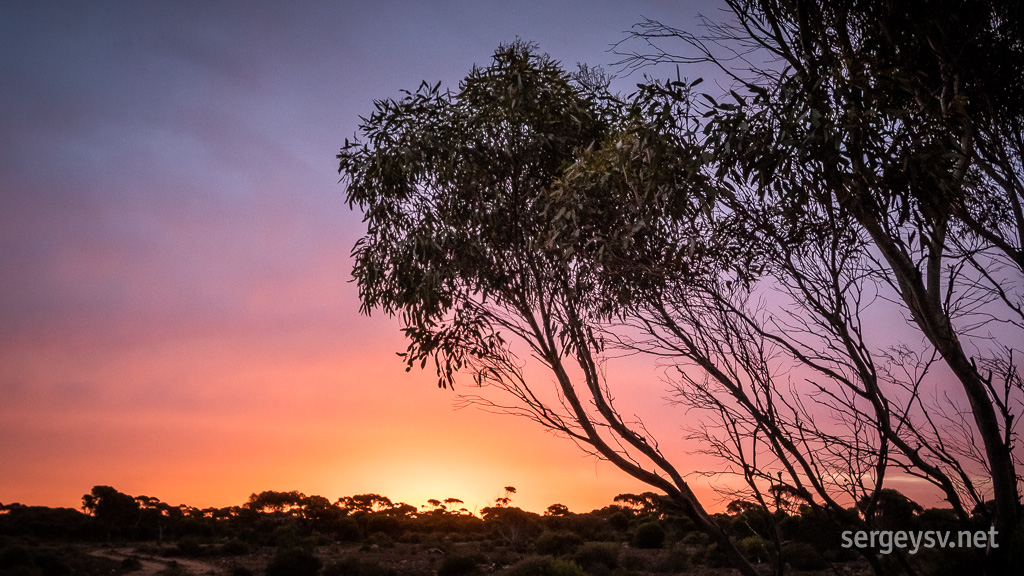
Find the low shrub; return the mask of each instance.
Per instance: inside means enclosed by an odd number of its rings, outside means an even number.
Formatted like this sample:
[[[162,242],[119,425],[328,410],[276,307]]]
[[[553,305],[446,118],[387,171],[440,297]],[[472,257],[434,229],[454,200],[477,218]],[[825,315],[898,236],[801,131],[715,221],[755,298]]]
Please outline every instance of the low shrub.
[[[28,550],[21,546],[17,545],[12,545],[0,550],[0,568],[4,569],[27,565],[31,562],[31,555]]]
[[[655,562],[654,571],[662,573],[673,573],[684,572],[690,569],[693,563],[693,556],[684,544],[678,543],[677,544],[660,552]]]
[[[320,559],[310,552],[301,548],[291,547],[279,548],[266,570],[266,576],[317,576],[322,564]]]
[[[547,557],[531,557],[517,563],[501,573],[505,576],[589,576],[578,564],[566,560]]]
[[[795,570],[821,570],[827,568],[828,565],[826,561],[815,549],[811,544],[804,542],[791,542],[783,548],[782,553],[784,561],[789,564]]]
[[[666,534],[664,529],[658,521],[650,521],[642,524],[637,528],[632,540],[633,545],[639,548],[650,549],[656,549],[661,548],[664,544]]]
[[[221,554],[231,556],[241,556],[249,554],[251,550],[250,546],[244,542],[234,537],[233,539],[229,540],[220,546],[219,550]]]
[[[476,560],[472,557],[459,554],[449,554],[442,561],[436,576],[465,576],[473,574],[478,574],[480,571]]]
[[[612,543],[606,543],[590,542],[583,545],[576,553],[573,558],[576,563],[587,571],[594,571],[595,568],[600,566],[608,569],[613,569],[619,566],[619,545]]]
[[[763,562],[768,560],[770,556],[768,549],[768,543],[762,538],[758,536],[750,536],[737,541],[737,547],[742,554],[749,560],[753,562]]]
[[[570,532],[544,532],[534,540],[534,548],[539,554],[552,555],[564,555],[571,554],[584,543],[583,539],[579,536]]]
[[[322,576],[397,576],[397,572],[391,569],[374,562],[363,560],[356,557],[348,557],[338,561],[327,565],[322,572]]]

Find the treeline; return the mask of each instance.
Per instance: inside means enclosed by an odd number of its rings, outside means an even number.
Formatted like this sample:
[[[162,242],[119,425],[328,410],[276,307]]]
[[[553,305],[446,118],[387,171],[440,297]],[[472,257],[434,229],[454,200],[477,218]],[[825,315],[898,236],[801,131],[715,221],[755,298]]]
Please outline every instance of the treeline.
[[[459,499],[432,500],[420,508],[373,493],[349,496],[332,501],[320,495],[272,491],[253,493],[245,504],[220,509],[168,504],[155,497],[127,495],[109,486],[96,486],[83,497],[82,510],[19,505],[0,505],[0,538],[9,542],[12,538],[92,542],[162,542],[177,555],[192,557],[247,554],[261,547],[293,548],[297,541],[308,549],[335,543],[361,543],[365,550],[392,547],[397,543],[441,546],[442,541],[483,542],[515,552],[561,557],[588,551],[606,565],[617,564],[620,550],[665,550],[661,563],[676,569],[691,565],[728,566],[726,555],[666,498],[652,493],[620,495],[606,507],[586,513],[573,513],[564,505],[552,504],[541,515],[512,506],[513,487],[478,515],[470,513]],[[830,563],[856,561],[865,553],[880,554],[891,562],[906,561],[906,550],[859,550],[842,546],[844,526],[806,506],[789,505],[780,500],[774,513],[747,501],[735,500],[716,517],[745,556],[755,563],[787,564],[796,569],[825,569]],[[948,509],[925,509],[895,490],[886,490],[878,503],[873,529],[937,531],[984,530],[989,527],[981,520],[966,526]],[[919,550],[913,560],[957,570],[970,565],[983,550]]]

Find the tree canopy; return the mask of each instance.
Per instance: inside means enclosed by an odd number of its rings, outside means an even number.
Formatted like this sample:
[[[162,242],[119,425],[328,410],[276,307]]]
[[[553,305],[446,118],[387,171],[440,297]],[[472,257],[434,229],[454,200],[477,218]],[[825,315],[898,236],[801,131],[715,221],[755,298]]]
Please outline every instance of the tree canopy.
[[[768,513],[799,505],[841,526],[861,529],[890,523],[894,506],[887,482],[895,475],[914,476],[932,485],[963,523],[984,521],[998,528],[1000,539],[983,564],[990,573],[1013,573],[1010,543],[1020,524],[1020,453],[1016,433],[1024,392],[1017,365],[1024,322],[1024,200],[1021,80],[1024,64],[1021,8],[1014,3],[918,0],[908,3],[789,0],[728,0],[732,21],[708,22],[703,35],[647,20],[618,48],[628,65],[713,63],[734,83],[724,94],[701,94],[700,80],[647,80],[628,98],[610,94],[601,75],[587,68],[573,76],[525,42],[499,47],[490,66],[474,68],[454,93],[429,83],[397,100],[382,100],[338,156],[350,203],[364,211],[368,231],[353,250],[363,309],[399,315],[410,343],[404,357],[410,367],[434,361],[440,386],[451,386],[459,371],[506,393],[505,400],[473,394],[467,400],[534,419],[662,492],[716,541],[745,574],[754,570],[693,495],[681,473],[640,421],[621,417],[603,367],[609,349],[652,354],[668,365],[674,402],[708,414],[691,433],[746,485],[741,496]],[[913,328],[920,340],[902,339],[869,317],[878,309]],[[539,361],[554,379],[552,391],[526,378],[526,356]],[[861,552],[879,574],[890,569],[873,551]],[[942,383],[950,373],[959,388]]]

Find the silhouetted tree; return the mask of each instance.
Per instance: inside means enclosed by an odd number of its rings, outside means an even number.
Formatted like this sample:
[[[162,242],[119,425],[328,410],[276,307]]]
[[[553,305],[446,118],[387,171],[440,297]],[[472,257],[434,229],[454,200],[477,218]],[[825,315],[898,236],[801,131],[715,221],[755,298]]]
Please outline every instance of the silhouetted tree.
[[[669,297],[629,296],[648,305],[658,336],[654,346],[691,358],[712,382],[682,374],[686,402],[717,410],[721,425],[701,435],[716,453],[735,462],[759,498],[757,482],[777,488],[841,520],[844,513],[838,495],[859,502],[869,522],[887,493],[881,486],[890,465],[934,484],[964,522],[990,489],[995,506],[985,513],[998,528],[1002,545],[990,549],[992,573],[1011,572],[1007,552],[1018,523],[1020,500],[1016,430],[1023,391],[1014,357],[1021,334],[1024,227],[1021,129],[1024,118],[1024,15],[1017,3],[923,0],[903,3],[794,0],[728,0],[734,22],[709,22],[704,36],[647,20],[634,33],[642,48],[626,59],[633,66],[667,62],[716,64],[735,84],[725,103],[708,96],[709,107],[694,115],[692,94],[669,84],[654,84],[645,90],[653,106],[669,109],[663,130],[680,134],[709,160],[704,170],[717,184],[699,194],[706,216],[687,213],[685,223],[717,241],[716,230],[748,239],[748,248],[715,260],[715,248],[689,234],[689,256],[711,254],[712,272]],[[879,337],[860,318],[878,294],[896,303],[932,349],[921,351],[902,341],[879,351]],[[804,402],[764,372],[780,365],[783,356],[817,372],[811,387],[815,403],[828,408],[845,432],[814,424]],[[924,394],[937,359],[958,379],[962,395],[930,404]],[[756,300],[769,284],[799,312],[774,319]],[[1013,336],[994,342],[989,331],[1000,325]],[[656,275],[679,267],[656,261]],[[756,457],[758,437],[772,458]],[[685,51],[670,51],[669,39],[682,40]],[[944,405],[966,403],[970,415]],[[702,118],[700,131],[690,130],[695,117]]]
[[[642,427],[630,424],[615,410],[600,367],[603,344],[594,330],[607,311],[595,291],[597,269],[579,256],[579,235],[566,228],[577,200],[556,183],[582,150],[619,148],[655,134],[643,131],[627,142],[617,136],[633,118],[616,99],[594,87],[594,82],[575,82],[554,62],[523,42],[500,47],[490,67],[473,69],[455,94],[426,83],[403,99],[376,101],[377,110],[361,124],[362,141],[347,142],[338,156],[349,203],[363,209],[369,232],[354,247],[354,269],[364,313],[376,309],[400,316],[410,343],[404,357],[409,366],[434,361],[439,386],[451,386],[460,369],[474,374],[477,383],[495,386],[510,394],[515,404],[489,404],[494,409],[523,415],[566,436],[635,477],[667,493],[704,530],[711,534],[744,573],[753,576],[754,570],[698,502],[687,483]],[[512,347],[512,337],[551,372],[557,387],[553,394],[536,391],[524,376],[524,364]],[[676,164],[683,158],[667,143],[658,155],[648,154],[647,160]],[[607,214],[618,220],[636,221],[636,214]]]
[[[137,524],[140,518],[140,504],[132,496],[120,492],[112,487],[99,485],[93,487],[90,493],[83,495],[82,500],[82,509],[97,518],[103,526],[107,541],[115,534],[122,536],[129,536],[129,530]]]

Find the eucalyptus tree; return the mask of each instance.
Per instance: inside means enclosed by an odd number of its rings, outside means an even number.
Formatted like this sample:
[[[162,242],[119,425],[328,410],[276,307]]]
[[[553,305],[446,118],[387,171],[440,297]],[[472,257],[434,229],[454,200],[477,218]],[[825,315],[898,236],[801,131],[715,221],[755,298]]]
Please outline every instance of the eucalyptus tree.
[[[681,473],[642,426],[630,422],[617,411],[602,366],[602,323],[615,313],[616,301],[604,298],[601,260],[590,251],[616,250],[636,243],[641,235],[626,231],[644,218],[657,216],[658,209],[617,196],[621,189],[581,204],[574,190],[559,184],[581,155],[644,148],[643,162],[660,166],[648,176],[609,153],[608,178],[640,178],[639,186],[652,189],[683,184],[687,173],[698,177],[694,160],[669,139],[645,128],[642,111],[609,95],[599,74],[587,69],[575,79],[529,44],[519,42],[498,48],[489,67],[474,67],[455,93],[427,83],[399,99],[376,101],[376,111],[362,121],[360,139],[347,141],[338,156],[349,203],[363,210],[368,233],[354,247],[354,271],[365,313],[377,309],[399,317],[410,345],[403,355],[409,367],[434,362],[439,386],[452,387],[459,371],[472,374],[476,383],[502,389],[504,399],[474,398],[489,408],[527,416],[653,487],[661,490],[721,546],[744,575],[756,572],[702,506]],[[551,390],[527,377],[527,358],[541,363],[555,383]],[[647,249],[656,250],[669,246],[668,240],[652,237]]]
[[[810,426],[796,396],[791,396],[791,430],[818,436],[818,445],[849,446],[878,464],[873,498],[858,499],[870,517],[886,462],[936,485],[963,520],[976,513],[995,525],[1001,538],[991,551],[990,571],[1010,573],[1009,544],[1019,526],[1020,488],[1018,426],[1023,390],[1016,361],[1024,329],[1021,285],[1024,241],[1024,144],[1024,15],[1018,2],[951,1],[872,2],[793,0],[727,0],[732,22],[710,22],[702,34],[647,21],[635,29],[641,48],[627,52],[627,63],[636,66],[667,62],[716,64],[734,82],[726,102],[711,101],[704,117],[709,172],[735,194],[719,194],[716,205],[721,214],[740,219],[764,249],[765,271],[802,311],[788,326],[724,304],[736,326],[718,326],[777,347],[830,380],[815,390],[852,428],[845,441],[820,434],[823,428]],[[927,346],[922,351],[904,341],[879,351],[879,334],[859,322],[859,311],[874,297],[895,300]],[[732,397],[732,404],[719,406],[725,427],[740,421],[763,431],[765,417],[773,418],[782,398],[776,393],[771,408],[744,400],[741,390],[727,388],[702,399]],[[936,358],[958,383],[966,408],[925,406],[926,372],[937,369]],[[708,323],[706,313],[683,322],[685,335]],[[733,441],[721,446],[723,453],[750,463]],[[691,115],[674,115],[669,124],[689,123]],[[679,315],[664,319],[663,328],[676,326]],[[823,334],[830,342],[807,345]],[[702,390],[701,382],[690,382],[689,391]],[[780,392],[777,386],[764,388],[765,394]],[[872,441],[849,444],[866,436]]]

